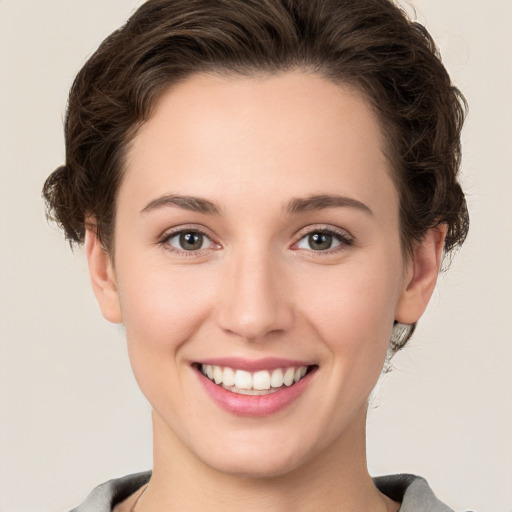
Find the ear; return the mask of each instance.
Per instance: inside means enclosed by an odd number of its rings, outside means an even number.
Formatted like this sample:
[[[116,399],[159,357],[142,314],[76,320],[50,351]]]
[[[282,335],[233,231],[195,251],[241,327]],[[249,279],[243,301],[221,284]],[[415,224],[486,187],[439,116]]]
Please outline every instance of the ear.
[[[396,322],[410,325],[418,321],[427,306],[435,287],[441,263],[447,226],[442,224],[429,230],[421,241],[416,246],[412,257],[408,260],[406,275],[402,292],[398,302],[395,317]]]
[[[95,226],[87,227],[85,240],[87,261],[93,290],[103,315],[109,321],[115,323],[122,323],[122,316],[119,299],[115,274],[110,255],[103,247],[97,235]]]

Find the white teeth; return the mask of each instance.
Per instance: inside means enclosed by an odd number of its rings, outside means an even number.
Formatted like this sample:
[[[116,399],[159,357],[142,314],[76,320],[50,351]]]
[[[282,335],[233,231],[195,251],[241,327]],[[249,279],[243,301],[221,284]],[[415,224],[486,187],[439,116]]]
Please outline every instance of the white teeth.
[[[278,391],[278,389],[274,389],[272,388],[268,390],[260,390],[250,389],[250,390],[238,388],[234,386],[230,388],[229,387],[229,391],[240,394],[245,395],[252,395],[257,396],[266,395],[274,393]]]
[[[272,372],[271,381],[271,386],[274,388],[282,387],[283,385],[283,373],[282,369],[277,369]]]
[[[216,384],[221,384],[219,383],[223,382],[223,372],[222,368],[218,366],[214,366],[213,369],[213,377]]]
[[[294,368],[287,368],[284,374],[283,381],[286,386],[290,386],[293,384],[295,372]]]
[[[235,386],[242,389],[251,389],[252,387],[252,377],[251,373],[243,370],[236,370],[235,375]]]
[[[214,365],[201,365],[201,372],[218,385],[233,392],[243,394],[258,395],[271,393],[276,391],[283,386],[289,387],[303,378],[307,372],[308,366],[282,368],[278,368],[274,370],[261,370],[253,373],[243,370],[238,370],[228,367],[222,367]]]
[[[234,370],[228,367],[226,367],[225,369],[224,367],[223,378],[223,385],[228,387],[229,386],[233,386],[235,383],[235,374]]]
[[[268,371],[259,371],[253,374],[253,389],[258,390],[266,390],[270,389],[271,385],[271,380],[270,375]]]

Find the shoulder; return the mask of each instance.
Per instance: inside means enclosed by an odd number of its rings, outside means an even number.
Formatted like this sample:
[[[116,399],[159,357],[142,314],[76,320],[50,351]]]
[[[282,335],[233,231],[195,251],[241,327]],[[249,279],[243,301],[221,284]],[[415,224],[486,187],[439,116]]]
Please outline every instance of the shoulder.
[[[69,512],[111,512],[114,505],[122,501],[148,482],[151,476],[151,471],[129,475],[124,477],[110,480],[100,485],[93,490],[82,504]]]
[[[455,512],[436,497],[425,479],[411,474],[399,474],[376,477],[374,481],[377,488],[392,499],[402,503],[399,512]],[[152,473],[148,471],[110,480],[96,487],[82,504],[69,512],[111,512],[114,505],[124,500],[148,482]]]
[[[380,491],[394,500],[402,503],[399,512],[455,512],[436,497],[425,479],[411,474],[398,474],[378,477],[374,478],[375,484]]]

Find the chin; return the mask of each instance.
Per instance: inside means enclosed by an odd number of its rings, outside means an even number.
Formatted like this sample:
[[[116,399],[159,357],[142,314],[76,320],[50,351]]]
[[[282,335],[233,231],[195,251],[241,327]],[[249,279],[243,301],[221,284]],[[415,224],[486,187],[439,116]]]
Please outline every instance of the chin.
[[[249,441],[241,441],[227,440],[226,444],[219,443],[215,450],[202,451],[195,454],[208,466],[215,471],[228,475],[251,479],[259,479],[283,477],[292,472],[307,462],[312,457],[311,450],[305,450],[306,443],[291,442],[290,436],[286,439],[263,439],[259,436]]]
[[[280,456],[274,457],[262,457],[261,454],[252,458],[245,457],[241,459],[234,454],[230,454],[229,460],[216,460],[209,464],[210,468],[224,474],[241,478],[250,479],[262,479],[283,477],[291,473],[301,466],[301,462],[297,456],[292,459]]]

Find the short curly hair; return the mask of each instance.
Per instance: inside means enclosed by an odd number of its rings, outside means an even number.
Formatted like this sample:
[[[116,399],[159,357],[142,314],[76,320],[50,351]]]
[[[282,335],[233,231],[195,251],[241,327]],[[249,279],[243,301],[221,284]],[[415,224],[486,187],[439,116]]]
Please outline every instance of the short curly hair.
[[[261,73],[274,74],[289,70],[302,69],[316,73],[336,83],[355,87],[366,97],[379,119],[400,200],[400,231],[403,250],[408,254],[430,228],[446,224],[445,256],[461,245],[467,234],[469,219],[464,195],[457,180],[461,155],[460,134],[466,111],[465,98],[451,82],[432,38],[423,26],[409,19],[403,10],[389,0],[200,0],[149,0],[138,9],[124,26],[107,37],[77,75],[70,92],[65,123],[66,162],[48,177],[43,190],[48,217],[60,224],[70,242],[83,243],[87,218],[94,217],[98,236],[106,250],[112,250],[117,192],[120,186],[127,147],[141,125],[150,118],[157,101],[170,86],[200,72],[247,76]],[[396,351],[405,344],[415,326],[411,326],[392,346]]]

